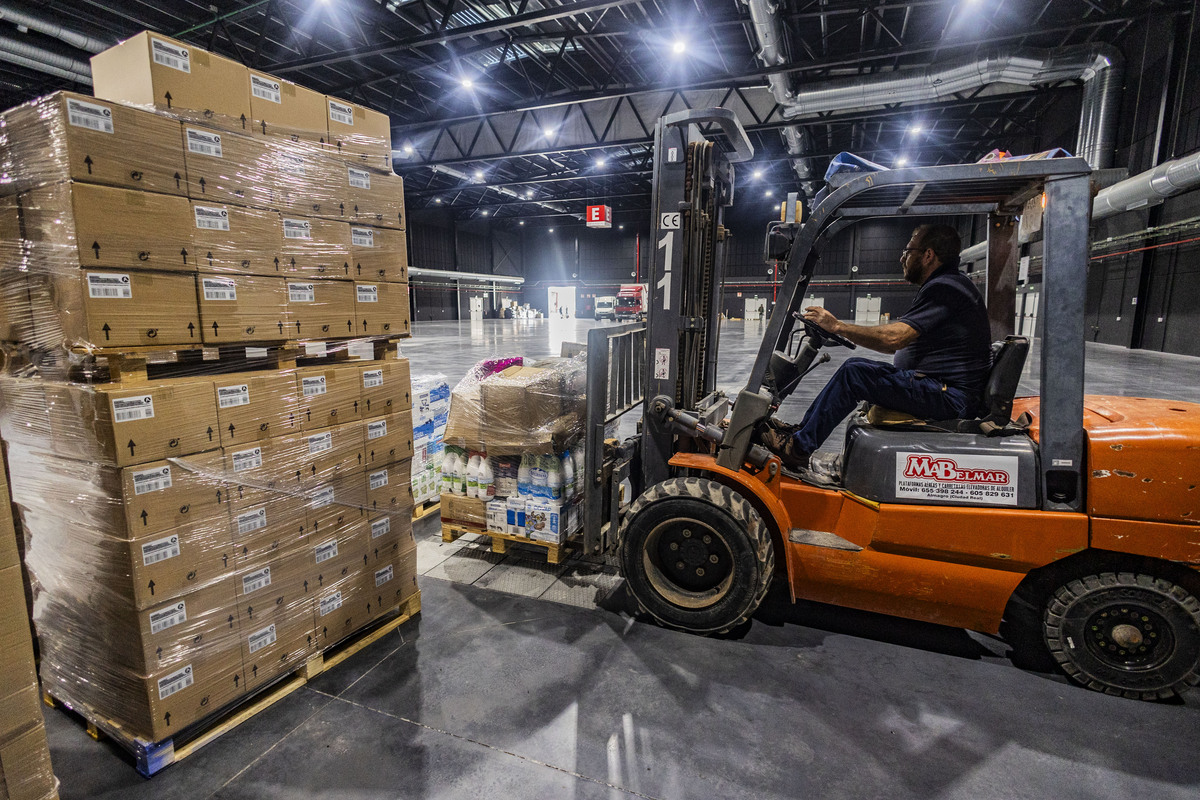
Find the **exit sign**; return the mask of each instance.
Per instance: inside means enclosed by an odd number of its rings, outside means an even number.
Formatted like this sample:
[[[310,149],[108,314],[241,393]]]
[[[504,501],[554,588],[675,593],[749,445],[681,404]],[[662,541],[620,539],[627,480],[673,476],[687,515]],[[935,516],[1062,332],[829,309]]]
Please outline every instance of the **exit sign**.
[[[586,226],[592,228],[611,228],[612,224],[612,210],[610,206],[604,205],[592,205],[587,207]]]

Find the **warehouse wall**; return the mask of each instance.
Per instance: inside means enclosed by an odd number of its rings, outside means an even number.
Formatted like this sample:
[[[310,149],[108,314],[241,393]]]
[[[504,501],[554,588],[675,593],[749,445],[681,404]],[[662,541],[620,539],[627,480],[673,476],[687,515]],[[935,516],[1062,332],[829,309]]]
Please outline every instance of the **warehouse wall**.
[[[443,211],[422,211],[410,214],[409,243],[409,262],[411,266],[438,270],[516,276],[521,275],[524,262],[524,245],[520,233],[495,228],[487,221],[456,221]],[[503,302],[510,299],[523,302],[521,289],[511,287],[495,293],[490,285],[455,282],[441,279],[413,279],[412,297],[414,322],[451,319],[467,319],[469,315],[469,297],[483,296],[485,317],[493,317]]]

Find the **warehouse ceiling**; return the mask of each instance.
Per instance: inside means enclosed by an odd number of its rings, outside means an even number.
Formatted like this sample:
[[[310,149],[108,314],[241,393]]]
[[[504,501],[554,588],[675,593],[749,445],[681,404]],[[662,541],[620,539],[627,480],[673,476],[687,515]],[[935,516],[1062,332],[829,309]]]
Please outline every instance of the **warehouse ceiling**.
[[[552,0],[259,0],[241,3],[143,0],[51,0],[20,4],[0,0],[0,98],[8,106],[59,88],[89,88],[61,75],[79,71],[90,54],[55,37],[13,24],[12,10],[23,11],[110,44],[146,28],[174,36],[299,83],[384,111],[392,117],[396,170],[405,177],[409,209],[441,207],[458,217],[551,223],[557,215],[579,215],[588,202],[606,203],[618,213],[650,208],[650,147],[656,118],[670,111],[719,105],[734,109],[749,132],[757,157],[740,172],[740,190],[754,197],[815,188],[808,176],[821,177],[832,155],[847,150],[887,165],[959,162],[976,159],[993,149],[1035,149],[1069,143],[1040,141],[1038,118],[1066,98],[1077,108],[1082,89],[1077,76],[1031,85],[992,83],[926,98],[831,110],[803,105],[807,92],[864,76],[866,80],[1035,48],[1045,51],[1106,43],[1119,46],[1139,16],[1195,13],[1193,0],[752,0],[584,0],[575,3]],[[58,76],[34,67],[28,57],[9,58],[23,43],[39,48],[37,60],[59,63]]]

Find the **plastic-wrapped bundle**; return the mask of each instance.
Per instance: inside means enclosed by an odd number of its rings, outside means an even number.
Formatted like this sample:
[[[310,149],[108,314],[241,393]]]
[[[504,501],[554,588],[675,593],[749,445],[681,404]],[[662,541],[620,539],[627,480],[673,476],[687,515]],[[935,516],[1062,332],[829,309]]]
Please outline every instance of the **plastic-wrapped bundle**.
[[[436,499],[441,490],[441,471],[444,449],[443,442],[450,404],[450,388],[444,376],[440,375],[415,376],[412,380],[413,393],[414,453],[412,480],[414,499],[417,504]]]
[[[390,172],[392,167],[390,121],[387,115],[331,96],[327,96],[329,143],[348,162]]]

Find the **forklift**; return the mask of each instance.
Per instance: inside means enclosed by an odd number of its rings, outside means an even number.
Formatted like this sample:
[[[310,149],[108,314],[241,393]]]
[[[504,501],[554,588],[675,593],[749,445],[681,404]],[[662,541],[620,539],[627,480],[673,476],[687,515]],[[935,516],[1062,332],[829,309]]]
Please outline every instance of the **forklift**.
[[[1078,157],[838,173],[803,222],[793,200],[769,230],[768,249],[785,273],[746,386],[731,400],[716,389],[716,358],[726,241],[723,212],[734,200],[733,164],[753,157],[751,143],[732,112],[720,109],[688,110],[660,118],[655,131],[651,300],[647,324],[592,330],[588,348],[585,547],[613,551],[638,609],[663,626],[707,636],[747,624],[776,579],[785,582],[791,597],[990,633],[1017,621],[1034,623],[1041,646],[1072,680],[1094,690],[1135,699],[1168,699],[1200,681],[1200,404],[1164,400],[1084,395],[1084,314],[1092,189],[1090,167]],[[978,419],[918,420],[874,407],[851,415],[837,476],[791,471],[755,441],[754,432],[828,355],[824,350],[854,344],[803,319],[799,311],[823,249],[837,233],[866,218],[989,214],[989,255],[1013,265],[1017,215],[1041,214],[1044,234],[1039,396],[1015,397],[1030,347],[1028,338],[1010,336],[993,346],[993,362]],[[1016,269],[989,276],[989,293],[1000,307],[1015,293]],[[640,435],[618,443],[610,434],[622,414],[642,410]],[[989,309],[994,331],[1011,309]]]

